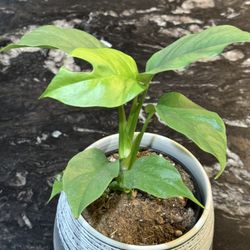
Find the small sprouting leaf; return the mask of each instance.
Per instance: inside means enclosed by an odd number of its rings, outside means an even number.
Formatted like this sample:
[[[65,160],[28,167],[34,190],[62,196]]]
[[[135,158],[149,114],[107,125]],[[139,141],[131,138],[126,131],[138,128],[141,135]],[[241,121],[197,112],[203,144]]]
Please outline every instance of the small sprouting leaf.
[[[4,52],[14,48],[31,47],[50,48],[54,48],[59,49],[67,53],[69,53],[77,48],[101,48],[106,46],[93,36],[83,31],[77,29],[69,28],[61,28],[56,26],[50,25],[45,25],[31,31],[24,35],[18,42],[14,44],[10,44],[7,46],[0,49],[0,52]]]
[[[187,35],[179,39],[175,42],[152,55],[148,61],[146,65],[146,73],[150,74],[154,74],[165,71],[181,69],[185,67],[191,63],[196,61],[200,59],[204,59],[212,57],[217,55],[222,52],[224,48],[230,44],[240,42],[250,42],[250,33],[241,30],[233,26],[227,25],[222,25],[209,28],[199,33],[195,34]]]
[[[203,150],[215,156],[218,160],[220,164],[221,168],[220,172],[218,173],[217,177],[222,173],[225,167],[226,163],[226,152],[227,144],[225,126],[223,121],[217,113],[209,111],[196,104],[180,93],[174,92],[169,93],[165,94],[160,98],[158,103],[156,107],[156,111],[161,121],[171,128],[183,134],[195,143]]]
[[[105,155],[101,150],[95,148],[91,148],[79,153],[72,158],[69,162],[64,172],[63,177],[63,191],[65,192],[72,211],[73,215],[78,218],[83,210],[90,204],[101,196],[108,186],[113,179],[118,176],[119,172],[119,161],[111,162],[108,161]]]
[[[57,75],[52,80],[48,87],[42,95],[42,97],[50,97],[69,105],[80,107],[100,106],[103,107],[117,107],[131,100],[140,93],[144,91],[146,87],[137,80],[138,72],[135,61],[129,56],[117,50],[108,48],[98,49],[84,49],[80,48],[75,50],[70,54],[73,56],[85,60],[92,64],[93,68],[93,72],[72,72],[62,67]]]
[[[48,202],[48,203],[58,194],[63,190],[62,178],[62,174],[58,174],[60,175],[57,175],[54,181],[51,194],[49,199]]]
[[[151,104],[147,104],[145,107],[145,112],[149,114],[155,113],[155,105]]]
[[[181,176],[178,171],[173,165],[172,163],[168,161],[163,157],[156,155],[142,157],[136,160],[130,170],[124,172],[123,184],[126,188],[131,189],[138,189],[148,193],[156,197],[160,198],[185,197],[191,200],[197,204],[202,206],[182,180]]]

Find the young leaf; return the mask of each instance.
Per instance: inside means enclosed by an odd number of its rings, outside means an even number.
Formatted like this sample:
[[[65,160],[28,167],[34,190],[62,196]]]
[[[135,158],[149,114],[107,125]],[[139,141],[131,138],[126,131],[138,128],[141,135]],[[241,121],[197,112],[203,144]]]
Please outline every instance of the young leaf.
[[[177,197],[181,196],[189,199],[201,206],[200,202],[196,199],[192,193],[188,188],[183,182],[181,176],[177,170],[172,163],[168,161],[164,158],[156,155],[146,156],[142,157],[135,161],[131,169],[124,172],[124,176],[123,183],[126,188],[131,189],[135,188],[141,190],[159,198],[166,198]]]
[[[65,192],[73,214],[75,217],[79,217],[81,213],[87,206],[100,197],[113,179],[118,176],[119,172],[119,161],[111,162],[108,161],[105,155],[102,151],[98,149],[92,148],[79,153],[72,158],[69,162],[64,172],[63,177],[63,191]]]
[[[137,67],[135,61],[129,56],[117,50],[107,48],[99,49],[85,49],[81,48],[73,51],[71,55],[75,57],[80,58],[92,64],[93,68],[93,72],[73,72],[69,71],[62,67],[59,72],[52,80],[52,81],[41,97],[50,97],[69,105],[73,106],[82,107],[98,106],[105,107],[117,107],[129,101],[146,89],[137,79],[138,73]]]
[[[165,71],[181,69],[185,67],[191,63],[201,59],[209,58],[215,56],[221,52],[222,52],[225,47],[230,44],[240,42],[250,42],[250,33],[241,30],[233,26],[226,25],[222,25],[209,28],[206,30],[196,34],[187,35],[181,38],[167,47],[157,52],[151,56],[146,65],[146,73],[150,74],[154,74]]]
[[[147,104],[145,107],[145,111],[147,114],[151,114],[156,112],[155,107],[155,105],[151,104]]]
[[[100,48],[107,47],[93,36],[83,31],[77,29],[69,28],[62,28],[51,25],[46,25],[38,28],[24,35],[20,40],[20,41],[15,44],[10,44],[7,46],[0,49],[0,52],[4,52],[14,48],[29,47],[52,48],[56,48],[68,53],[72,51],[77,48]]]
[[[226,163],[226,151],[227,145],[225,127],[223,120],[214,112],[209,111],[196,104],[183,95],[174,91],[169,93],[165,94],[160,98],[158,103],[156,107],[156,111],[160,119],[167,125],[173,129],[183,134],[195,143],[203,150],[215,156],[218,160],[220,164],[221,168],[220,172],[218,173],[217,177],[222,173],[225,167]]]

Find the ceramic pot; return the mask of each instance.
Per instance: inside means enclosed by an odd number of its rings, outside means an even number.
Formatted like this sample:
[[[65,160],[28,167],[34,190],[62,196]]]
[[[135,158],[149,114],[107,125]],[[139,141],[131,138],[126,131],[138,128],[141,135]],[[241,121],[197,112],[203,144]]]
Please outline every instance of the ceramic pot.
[[[214,227],[214,212],[211,188],[209,180],[203,168],[197,159],[185,148],[171,139],[158,135],[150,133],[145,133],[141,143],[141,147],[155,149],[175,158],[191,172],[197,184],[201,194],[203,203],[205,207],[200,217],[192,229],[177,239],[163,244],[143,246],[139,246],[122,243],[109,238],[103,235],[90,226],[86,220],[81,215],[79,219],[75,219],[72,214],[68,203],[65,194],[62,192],[59,199],[54,228],[54,250],[116,250],[120,249],[147,250],[161,250],[165,249],[178,250],[211,250],[212,248],[213,233]],[[104,138],[92,144],[87,148],[98,148],[107,153],[118,149],[118,135],[116,134]]]

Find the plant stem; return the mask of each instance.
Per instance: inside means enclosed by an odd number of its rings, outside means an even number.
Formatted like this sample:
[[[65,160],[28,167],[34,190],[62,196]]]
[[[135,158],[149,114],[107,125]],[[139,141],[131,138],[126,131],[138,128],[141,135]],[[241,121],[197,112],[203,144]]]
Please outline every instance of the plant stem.
[[[126,133],[127,122],[126,117],[124,106],[124,105],[118,107],[119,125],[119,158],[122,159],[126,158],[130,151],[130,143],[128,143],[128,139]]]
[[[140,98],[136,97],[133,101],[133,103],[129,114],[127,126],[128,134],[128,136],[131,142],[133,141],[134,134],[137,126],[139,117],[140,111],[143,105],[145,98],[147,94],[147,90],[149,89],[146,89],[143,93],[141,97]]]
[[[129,115],[128,119],[127,128],[128,137],[131,138],[133,137],[133,134],[137,124],[137,120],[136,117],[138,117],[140,111],[138,105],[139,105],[138,100],[138,96],[136,96],[133,100]]]
[[[134,142],[134,134],[136,130],[138,122],[140,112],[142,108],[145,98],[146,97],[150,82],[153,77],[153,75],[141,74],[138,80],[146,86],[145,90],[140,96],[136,96],[133,100],[132,105],[130,109],[129,115],[127,121],[126,118],[125,111],[123,105],[118,108],[119,116],[119,156],[121,163],[121,171],[126,170],[130,167],[130,158],[135,154],[136,155],[138,150],[135,146],[133,140]],[[151,117],[150,117],[144,129],[146,129]],[[142,131],[142,137],[143,135],[144,131],[143,133]],[[134,154],[134,149],[136,151]],[[140,140],[139,143],[140,145]]]
[[[131,168],[133,164],[136,159],[137,152],[139,151],[141,141],[144,134],[151,120],[151,119],[155,113],[156,112],[149,113],[145,121],[141,130],[133,142],[129,156],[125,159],[123,160],[123,164],[127,166],[128,170],[129,169]]]

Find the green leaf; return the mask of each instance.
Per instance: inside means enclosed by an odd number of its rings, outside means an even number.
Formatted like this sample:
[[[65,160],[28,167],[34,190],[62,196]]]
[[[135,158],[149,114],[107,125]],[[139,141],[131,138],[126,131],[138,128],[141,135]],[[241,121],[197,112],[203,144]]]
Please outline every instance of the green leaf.
[[[217,177],[222,173],[225,167],[226,163],[226,152],[227,144],[225,126],[223,120],[219,117],[217,113],[209,111],[196,104],[183,95],[174,91],[169,93],[165,94],[160,98],[156,108],[157,113],[162,121],[167,125],[173,129],[183,134],[198,145],[201,149],[215,156],[218,160],[220,164],[221,168],[220,172],[218,173]]]
[[[177,170],[172,163],[168,161],[163,157],[155,155],[141,157],[136,160],[130,170],[124,172],[124,176],[123,183],[126,188],[131,189],[138,189],[148,193],[159,198],[169,198],[182,196],[187,198],[199,205],[202,206],[185,184],[183,182],[181,176]]]
[[[151,104],[147,104],[145,107],[145,112],[149,114],[155,113],[156,112],[155,107],[155,105]]]
[[[82,107],[98,106],[105,107],[117,107],[131,100],[145,89],[145,86],[137,81],[138,71],[135,61],[129,56],[117,50],[107,48],[99,49],[85,49],[81,48],[73,51],[71,55],[75,57],[80,58],[92,64],[93,68],[93,72],[72,72],[65,69],[66,68],[61,68],[58,74],[53,78],[51,83],[42,95],[42,97],[50,97],[69,105],[73,106]]]
[[[204,59],[212,57],[217,55],[222,52],[225,47],[230,44],[240,42],[250,42],[250,33],[241,30],[233,26],[225,25],[208,28],[207,30],[194,34],[188,35],[181,38],[167,47],[157,52],[151,56],[146,65],[146,73],[150,74],[154,74],[165,71],[181,69],[185,67],[191,63],[196,61],[200,59]]]
[[[14,48],[29,47],[52,48],[56,48],[68,53],[72,51],[77,48],[100,48],[107,47],[93,36],[83,31],[77,29],[69,28],[62,28],[51,25],[46,25],[38,28],[24,35],[20,40],[20,41],[15,44],[10,44],[7,46],[0,49],[0,52],[4,52]]]
[[[63,191],[62,175],[61,173],[60,175],[56,176],[56,179],[54,181],[51,194],[49,199],[48,202],[48,203],[58,194],[62,191]]]
[[[79,153],[72,158],[69,162],[67,166],[63,175],[63,190],[66,194],[69,203],[73,214],[75,217],[79,217],[82,211],[90,204],[101,196],[108,186],[113,179],[118,176],[119,172],[119,161],[111,162],[108,161],[105,155],[101,150],[95,148],[91,148]]]

